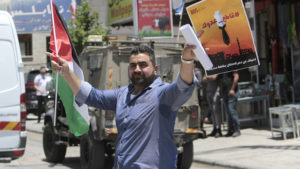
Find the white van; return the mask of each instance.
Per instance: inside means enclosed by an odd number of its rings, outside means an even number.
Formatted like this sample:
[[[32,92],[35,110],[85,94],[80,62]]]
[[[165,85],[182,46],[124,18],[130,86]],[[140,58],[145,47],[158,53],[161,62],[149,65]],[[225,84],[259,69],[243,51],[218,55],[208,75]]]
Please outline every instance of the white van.
[[[0,158],[8,158],[15,159],[23,155],[25,148],[27,136],[25,127],[26,118],[25,95],[25,88],[23,66],[20,50],[19,43],[14,23],[9,13],[5,11],[0,11],[0,82],[0,149]]]

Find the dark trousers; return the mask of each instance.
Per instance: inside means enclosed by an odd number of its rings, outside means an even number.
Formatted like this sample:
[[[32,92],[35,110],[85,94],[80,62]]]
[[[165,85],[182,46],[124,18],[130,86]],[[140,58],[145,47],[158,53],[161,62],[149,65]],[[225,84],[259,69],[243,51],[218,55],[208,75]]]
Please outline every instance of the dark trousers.
[[[221,109],[220,105],[220,101],[221,97],[219,92],[219,88],[217,88],[216,91],[212,92],[208,92],[207,95],[207,100],[212,119],[213,123],[215,129],[220,129],[221,127],[221,113],[220,109]]]
[[[41,118],[41,114],[45,112],[46,98],[46,96],[37,96],[38,102],[38,109],[37,114],[38,118],[38,122],[40,122]]]

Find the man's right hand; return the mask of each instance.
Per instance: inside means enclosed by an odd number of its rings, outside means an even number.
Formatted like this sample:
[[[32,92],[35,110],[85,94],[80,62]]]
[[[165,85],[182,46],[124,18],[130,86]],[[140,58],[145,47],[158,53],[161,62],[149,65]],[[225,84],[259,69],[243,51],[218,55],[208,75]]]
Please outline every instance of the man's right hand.
[[[51,62],[53,66],[53,72],[58,73],[64,78],[72,90],[72,91],[76,96],[80,88],[81,82],[81,80],[76,76],[74,72],[70,70],[68,63],[66,60],[60,57],[58,57],[51,53],[48,52],[44,53],[54,59]]]
[[[70,71],[69,66],[66,60],[60,57],[55,56],[53,53],[46,52],[46,56],[47,55],[52,58],[54,59],[51,62],[53,66],[53,69],[54,73],[58,73],[65,78],[65,77],[70,75]]]

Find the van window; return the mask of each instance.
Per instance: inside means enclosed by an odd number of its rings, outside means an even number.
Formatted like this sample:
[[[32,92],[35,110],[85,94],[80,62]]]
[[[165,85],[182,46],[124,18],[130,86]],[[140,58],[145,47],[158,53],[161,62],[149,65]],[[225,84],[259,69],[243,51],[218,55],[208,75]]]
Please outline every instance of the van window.
[[[6,90],[10,89],[15,87],[17,83],[17,66],[15,53],[14,52],[13,53],[14,49],[11,42],[7,41],[1,41],[0,39],[0,49],[1,53],[0,58],[0,77],[1,81],[0,88],[0,92]]]

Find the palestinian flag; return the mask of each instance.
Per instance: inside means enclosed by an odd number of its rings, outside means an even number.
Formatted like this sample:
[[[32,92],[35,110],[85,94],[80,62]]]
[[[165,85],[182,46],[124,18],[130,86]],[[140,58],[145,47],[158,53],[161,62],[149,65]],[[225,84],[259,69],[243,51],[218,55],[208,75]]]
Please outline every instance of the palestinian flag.
[[[68,32],[67,27],[63,19],[60,15],[54,3],[51,0],[52,6],[52,11],[53,15],[52,18],[50,42],[50,49],[55,56],[59,56],[68,61],[69,67],[82,81],[84,79],[83,75],[77,55],[76,51],[72,44],[71,39]],[[70,131],[76,136],[84,135],[89,129],[89,122],[88,109],[87,105],[83,105],[79,107],[75,102],[74,95],[71,89],[65,80],[59,74],[58,81],[58,94],[63,103],[64,108],[65,110]],[[56,73],[54,78],[52,78],[56,80]],[[56,47],[54,46],[56,42]]]

